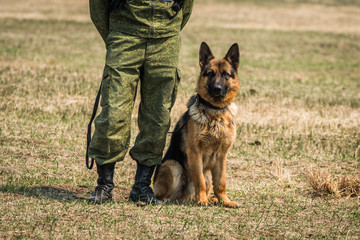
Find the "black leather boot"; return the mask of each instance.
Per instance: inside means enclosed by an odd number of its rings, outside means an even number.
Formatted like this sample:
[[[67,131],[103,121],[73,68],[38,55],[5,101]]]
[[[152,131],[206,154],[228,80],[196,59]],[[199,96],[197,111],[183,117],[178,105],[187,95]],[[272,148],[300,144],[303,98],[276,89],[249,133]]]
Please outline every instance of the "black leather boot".
[[[88,202],[90,203],[97,204],[102,204],[108,201],[112,200],[112,191],[114,187],[113,179],[115,163],[108,163],[110,164],[98,165],[97,163],[97,172],[98,174],[97,185],[93,194],[88,198]]]
[[[155,168],[155,165],[150,167],[137,163],[137,168],[135,178],[135,182],[130,193],[129,200],[135,202],[135,203],[140,202],[146,204],[150,204],[157,205],[162,203],[161,201],[155,198],[154,193],[151,187],[150,188],[151,180],[152,176]]]

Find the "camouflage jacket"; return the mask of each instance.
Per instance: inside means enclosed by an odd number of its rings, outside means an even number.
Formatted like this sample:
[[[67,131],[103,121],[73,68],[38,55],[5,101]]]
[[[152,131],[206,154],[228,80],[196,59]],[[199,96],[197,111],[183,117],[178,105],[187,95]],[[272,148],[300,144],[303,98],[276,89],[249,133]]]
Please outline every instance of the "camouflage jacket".
[[[89,0],[90,8],[90,15],[94,24],[104,41],[110,31],[117,31],[145,38],[160,38],[173,36],[179,33],[184,27],[190,18],[194,1],[195,0],[184,0],[183,7],[174,18],[175,12],[172,8],[173,1],[169,0],[124,0],[125,4],[117,11],[110,11],[111,0]]]

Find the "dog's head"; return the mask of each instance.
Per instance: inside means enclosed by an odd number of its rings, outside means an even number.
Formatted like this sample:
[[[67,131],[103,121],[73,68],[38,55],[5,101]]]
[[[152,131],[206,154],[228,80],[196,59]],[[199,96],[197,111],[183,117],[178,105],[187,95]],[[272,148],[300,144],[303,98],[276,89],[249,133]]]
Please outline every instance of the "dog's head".
[[[201,72],[197,86],[197,92],[201,97],[215,106],[222,108],[227,106],[233,102],[240,87],[237,71],[239,64],[239,58],[240,56],[238,44],[236,43],[231,46],[224,58],[220,59],[216,59],[213,55],[208,45],[204,41],[200,48],[199,56]]]

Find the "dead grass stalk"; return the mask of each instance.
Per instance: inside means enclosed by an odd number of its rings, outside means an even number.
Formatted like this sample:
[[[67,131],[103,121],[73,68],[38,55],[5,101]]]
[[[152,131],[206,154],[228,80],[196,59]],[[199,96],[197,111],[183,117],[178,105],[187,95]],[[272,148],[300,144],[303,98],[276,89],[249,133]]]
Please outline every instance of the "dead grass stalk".
[[[347,198],[352,197],[360,197],[360,181],[359,177],[350,175],[346,175],[338,177],[331,175],[327,170],[321,169],[314,169],[307,172],[307,180],[311,186],[313,191],[313,194],[318,196],[325,197],[331,195],[338,197],[343,197]]]

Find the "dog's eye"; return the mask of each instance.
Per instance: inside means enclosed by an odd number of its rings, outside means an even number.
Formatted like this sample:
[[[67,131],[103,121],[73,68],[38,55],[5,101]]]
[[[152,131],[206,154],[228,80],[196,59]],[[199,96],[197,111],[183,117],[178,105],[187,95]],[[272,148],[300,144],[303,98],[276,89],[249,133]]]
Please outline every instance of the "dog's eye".
[[[213,70],[209,70],[211,71],[207,72],[207,76],[210,77],[214,77],[215,76],[215,72]]]
[[[228,78],[231,76],[228,72],[224,71],[223,70],[222,75],[223,77]]]

